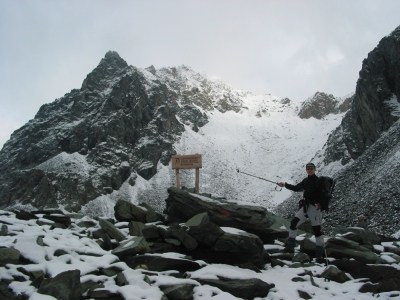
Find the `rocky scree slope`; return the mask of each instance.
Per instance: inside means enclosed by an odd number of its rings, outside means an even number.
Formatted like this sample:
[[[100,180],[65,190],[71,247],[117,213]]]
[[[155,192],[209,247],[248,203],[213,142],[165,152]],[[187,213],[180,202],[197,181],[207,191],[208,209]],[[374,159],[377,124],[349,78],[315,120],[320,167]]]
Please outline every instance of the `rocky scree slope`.
[[[12,134],[11,138],[4,146],[0,153],[0,207],[6,207],[19,203],[32,205],[36,207],[57,207],[61,205],[70,210],[78,210],[84,204],[100,195],[117,190],[127,179],[133,185],[138,174],[147,180],[157,172],[157,163],[168,164],[173,151],[173,144],[184,130],[186,126],[195,130],[207,123],[206,111],[216,109],[222,112],[229,110],[238,111],[241,106],[241,96],[221,83],[210,81],[185,66],[156,70],[153,66],[143,70],[130,66],[115,52],[109,51],[94,70],[86,77],[80,89],[75,89],[51,103],[43,105],[33,119]]]
[[[330,211],[326,217],[327,221],[325,225],[328,230],[340,224],[347,226],[353,224],[359,215],[366,215],[369,219],[369,224],[376,232],[392,234],[400,230],[399,206],[400,194],[400,179],[398,175],[400,171],[400,126],[399,122],[400,112],[400,26],[393,33],[382,39],[378,45],[363,62],[351,108],[346,114],[341,124],[330,136],[323,150],[318,152],[314,159],[317,163],[320,175],[333,175],[337,181],[333,201]],[[295,195],[276,209],[285,216],[291,216],[297,207],[297,202],[301,196]]]
[[[58,210],[24,211],[8,212],[0,210],[0,241],[3,246],[0,250],[0,295],[2,299],[42,299],[48,296],[55,299],[144,299],[152,300],[169,299],[173,300],[196,299],[327,299],[366,299],[373,296],[382,299],[394,299],[399,297],[400,275],[400,244],[398,240],[385,241],[370,231],[360,228],[346,228],[340,234],[327,238],[326,247],[329,265],[313,263],[315,244],[309,233],[297,238],[299,244],[294,255],[282,251],[287,231],[280,226],[286,221],[266,211],[263,207],[238,205],[229,201],[222,201],[172,188],[168,192],[166,215],[157,214],[149,205],[135,205],[122,200],[117,202],[114,208],[115,214],[113,218],[91,218],[78,214],[65,214]]]
[[[324,214],[324,230],[328,233],[332,233],[335,228],[343,226],[356,226],[358,217],[365,216],[368,218],[368,228],[373,231],[383,235],[391,235],[399,232],[400,228],[400,198],[399,179],[398,175],[400,171],[400,140],[399,136],[400,128],[400,122],[397,122],[386,132],[355,161],[333,176],[336,181],[336,185],[329,211]],[[286,217],[291,218],[297,208],[297,204],[303,194],[297,193],[277,207],[276,213]],[[326,175],[323,168],[318,174]]]

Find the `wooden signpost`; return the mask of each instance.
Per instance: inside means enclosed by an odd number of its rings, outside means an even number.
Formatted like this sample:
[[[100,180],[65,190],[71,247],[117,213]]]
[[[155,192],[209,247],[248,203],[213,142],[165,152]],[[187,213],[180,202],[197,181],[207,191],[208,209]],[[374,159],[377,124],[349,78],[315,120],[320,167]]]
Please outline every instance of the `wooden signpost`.
[[[199,173],[200,175],[199,169],[202,168],[202,156],[199,154],[196,154],[192,155],[174,155],[171,157],[172,165],[172,169],[175,169],[176,175],[176,187],[179,188],[181,187],[180,180],[180,175],[179,170],[182,169],[196,169],[195,186],[195,193],[199,193]]]

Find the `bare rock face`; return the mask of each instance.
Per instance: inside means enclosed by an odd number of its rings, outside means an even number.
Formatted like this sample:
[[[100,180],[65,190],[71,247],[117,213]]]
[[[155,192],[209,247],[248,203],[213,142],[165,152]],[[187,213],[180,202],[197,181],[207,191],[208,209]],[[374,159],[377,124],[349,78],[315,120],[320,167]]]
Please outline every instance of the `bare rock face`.
[[[207,212],[214,223],[220,226],[227,226],[241,229],[258,236],[264,242],[270,242],[277,238],[283,238],[287,237],[287,232],[274,224],[285,222],[281,219],[277,220],[277,217],[270,213],[264,207],[254,206],[238,205],[234,203],[227,202],[211,201],[204,197],[202,198],[179,189],[175,188],[168,188],[169,197],[166,200],[166,211],[169,222],[181,222],[191,218],[200,213]]]
[[[357,84],[356,91],[351,109],[344,118],[339,128],[332,134],[328,140],[325,152],[325,164],[341,159],[342,164],[346,164],[352,160],[356,159],[370,146],[380,137],[382,133],[390,128],[400,117],[399,105],[400,101],[400,27],[397,27],[390,35],[383,38],[375,49],[369,53],[368,57],[364,59],[363,64]]]
[[[351,107],[352,102],[355,95],[342,99],[336,97],[331,94],[327,94],[322,92],[316,92],[312,97],[303,102],[300,108],[298,115],[300,118],[307,119],[311,118],[322,119],[330,114],[336,114],[343,113],[349,110]]]
[[[228,87],[208,80],[203,76],[184,66],[157,70],[153,67],[146,69],[138,69],[129,65],[115,52],[109,51],[98,65],[84,80],[80,89],[75,89],[51,103],[43,105],[33,119],[12,134],[11,138],[4,146],[0,153],[0,207],[10,207],[16,203],[32,205],[37,208],[64,206],[68,210],[76,211],[91,200],[119,189],[124,182],[129,180],[129,184],[134,185],[137,174],[146,179],[151,178],[157,171],[157,163],[168,164],[171,156],[174,152],[173,145],[185,129],[185,125],[195,131],[209,122],[205,111],[217,109],[223,112],[230,110],[238,111],[242,104],[242,98]]]
[[[49,279],[43,279],[37,293],[53,296],[57,299],[61,299],[70,300],[80,299],[81,295],[80,270],[72,270],[70,271],[66,271],[59,274],[53,278]]]
[[[398,174],[400,170],[399,158],[400,142],[399,138],[400,130],[400,26],[392,34],[382,39],[379,44],[368,56],[364,61],[357,84],[356,92],[352,108],[346,115],[341,124],[329,138],[324,150],[324,165],[337,161],[344,165],[351,163],[351,167],[345,168],[336,176],[337,182],[334,205],[326,219],[330,226],[339,226],[339,224],[354,225],[357,216],[366,216],[370,226],[374,226],[378,232],[382,233],[388,231],[393,234],[400,226],[399,210],[400,180]]]
[[[317,119],[321,119],[327,115],[333,113],[338,113],[338,106],[340,101],[332,95],[321,92],[316,92],[314,96],[304,102],[298,114],[300,118],[307,119],[313,117]]]

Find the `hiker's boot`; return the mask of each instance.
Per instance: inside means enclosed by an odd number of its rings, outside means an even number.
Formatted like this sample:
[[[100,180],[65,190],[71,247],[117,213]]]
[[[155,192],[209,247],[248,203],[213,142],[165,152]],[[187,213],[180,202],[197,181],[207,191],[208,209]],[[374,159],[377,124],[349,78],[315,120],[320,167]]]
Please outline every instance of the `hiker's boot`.
[[[316,246],[315,253],[316,258],[315,261],[320,264],[326,264],[326,261],[324,257],[325,251],[323,246]]]
[[[294,253],[294,249],[296,245],[296,241],[295,238],[291,237],[289,237],[286,242],[285,245],[284,249],[282,250],[286,253]]]

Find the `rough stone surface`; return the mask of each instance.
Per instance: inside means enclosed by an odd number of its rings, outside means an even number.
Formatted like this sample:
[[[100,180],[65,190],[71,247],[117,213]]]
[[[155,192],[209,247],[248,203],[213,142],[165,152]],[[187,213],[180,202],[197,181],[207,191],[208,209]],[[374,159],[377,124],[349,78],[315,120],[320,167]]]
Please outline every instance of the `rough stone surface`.
[[[38,293],[52,296],[57,299],[62,300],[80,300],[81,296],[80,270],[74,270],[70,271],[62,272],[53,278],[49,279],[44,279],[41,284],[38,290]]]
[[[160,287],[163,292],[168,299],[171,300],[193,300],[193,290],[196,285],[190,284],[181,284],[177,285],[163,286]]]
[[[341,270],[345,272],[350,274],[353,278],[368,278],[372,283],[367,283],[361,287],[360,291],[365,292],[369,292],[376,293],[381,292],[396,291],[400,291],[400,270],[394,268],[389,266],[375,265],[366,265],[362,263],[352,260],[337,260],[331,263],[336,266]]]
[[[142,237],[132,237],[127,240],[122,242],[119,246],[112,250],[112,254],[116,255],[121,259],[124,257],[131,256],[135,256],[133,255],[145,253],[150,251],[150,248],[146,240]]]
[[[6,252],[13,248],[0,248],[0,254],[4,271],[14,270],[7,274],[12,277],[0,279],[0,296],[6,299],[26,300],[30,297],[24,294],[16,295],[6,286],[12,282],[20,282],[39,294],[50,295],[57,299],[123,299],[124,286],[134,283],[159,293],[161,299],[191,299],[208,284],[224,292],[243,299],[266,298],[274,286],[274,278],[269,282],[261,281],[272,267],[295,268],[299,271],[289,280],[311,285],[317,291],[326,287],[318,285],[314,276],[341,283],[352,284],[347,274],[356,279],[363,278],[366,284],[356,283],[360,293],[382,293],[393,298],[399,297],[400,274],[396,255],[400,250],[400,242],[395,240],[391,242],[361,228],[351,228],[337,230],[337,234],[329,238],[326,244],[329,263],[329,267],[324,270],[321,266],[311,262],[307,254],[303,253],[290,254],[281,252],[283,241],[276,241],[272,244],[264,244],[256,235],[243,231],[243,228],[221,228],[208,217],[215,208],[211,207],[205,212],[179,224],[130,222],[154,230],[158,233],[154,240],[147,241],[145,236],[128,236],[120,241],[109,238],[105,230],[99,229],[101,221],[85,218],[88,228],[75,226],[81,219],[70,218],[72,223],[68,230],[54,228],[46,224],[42,225],[32,220],[18,220],[9,213],[7,217],[3,214],[1,219],[9,225],[10,236],[1,236],[1,240],[10,243],[10,237],[15,241],[11,244],[17,247],[28,245],[29,239],[35,250],[35,256],[41,253],[49,269],[52,260],[68,268],[70,259],[79,258],[83,263],[83,274],[76,270],[61,273],[50,279],[41,262],[31,261],[24,257],[1,256],[2,251]],[[56,238],[57,234],[69,234],[72,230],[75,243],[86,245],[81,248],[56,249],[53,255],[46,255],[51,240]],[[225,264],[235,272],[219,275],[213,273],[212,278],[207,278],[207,269],[212,263]],[[199,245],[194,248],[182,246],[191,233],[195,233],[194,240],[199,240]],[[210,228],[214,231],[213,239],[207,239],[197,231],[190,232],[193,228],[206,230]],[[24,230],[36,226],[35,232],[41,232],[34,239],[25,237]],[[300,287],[297,291],[301,298],[306,299],[312,295]],[[96,259],[101,266],[88,271],[87,266]],[[370,256],[372,243],[376,262],[371,264]],[[120,223],[116,226],[127,232],[127,224]],[[251,278],[243,277],[237,278],[237,272],[242,272]],[[38,217],[51,213],[35,212],[33,216]],[[31,258],[31,253],[24,251],[24,255]],[[315,246],[309,238],[310,246],[310,250]],[[116,291],[115,285],[123,288]],[[236,218],[238,215],[225,217]],[[113,224],[114,219],[107,222]],[[95,247],[96,242],[101,246]],[[263,277],[258,276],[261,271]],[[321,274],[315,273],[318,269]]]
[[[341,153],[341,155],[348,155],[353,159],[358,157],[371,145],[379,138],[381,133],[385,131],[399,119],[399,115],[393,112],[396,108],[395,103],[399,103],[400,95],[400,28],[398,27],[392,34],[385,37],[381,40],[376,48],[368,54],[368,58],[364,59],[357,85],[353,104],[351,109],[343,121],[341,130],[332,135],[328,143],[334,145],[335,135],[344,134],[341,140],[346,146],[348,153]],[[327,147],[328,151],[332,151],[333,147]],[[335,156],[328,155],[327,160]],[[390,99],[394,101],[393,105],[391,105]],[[348,161],[347,157],[342,158]]]
[[[165,271],[171,270],[175,270],[183,273],[189,271],[193,271],[199,269],[201,266],[196,262],[187,259],[169,258],[156,255],[135,255],[137,256],[123,258],[127,265],[134,269],[138,268],[148,270],[160,272]]]
[[[238,205],[234,203],[226,203],[211,199],[205,201],[196,196],[185,191],[174,188],[168,188],[169,197],[166,200],[166,212],[169,222],[185,222],[196,215],[202,213],[207,212],[211,221],[220,226],[224,226],[238,228],[254,234],[260,237],[263,242],[270,242],[280,237],[286,237],[288,232],[272,227],[275,221],[264,208],[255,206]]]
[[[10,263],[14,264],[18,262],[20,258],[20,252],[17,250],[13,248],[0,248],[0,266],[4,266],[8,263]]]
[[[313,117],[317,119],[321,119],[329,114],[334,113],[340,113],[339,105],[341,109],[345,109],[347,105],[340,105],[344,104],[338,99],[333,96],[333,95],[320,92],[313,94],[315,95],[303,103],[298,114],[300,118],[307,119]]]
[[[115,206],[114,207],[114,215],[116,219],[117,220],[121,222],[125,221],[129,221],[146,222],[146,215],[147,211],[143,208],[127,201],[122,200],[118,200]]]
[[[358,261],[365,263],[374,264],[381,262],[380,257],[368,248],[363,246],[356,242],[346,239],[342,237],[333,237],[328,240],[325,245],[326,253],[327,251],[328,256],[338,258],[353,258]]]
[[[110,222],[104,219],[100,219],[99,222],[100,225],[103,230],[113,239],[120,241],[124,240],[126,238],[124,234]]]
[[[224,233],[224,231],[218,226],[214,223],[212,222],[208,222],[206,223],[201,223],[200,225],[194,226],[189,226],[188,234],[190,235],[202,246],[210,247],[214,245],[220,236],[221,237]]]
[[[349,278],[344,272],[340,270],[335,266],[330,265],[321,273],[321,277],[326,278],[324,279],[332,280],[339,283],[343,283],[351,279]]]
[[[233,279],[221,277],[217,279],[197,279],[199,282],[220,288],[220,289],[229,293],[237,297],[245,299],[253,299],[257,297],[266,297],[268,294],[270,289],[274,287],[274,284],[269,284],[259,279]]]

